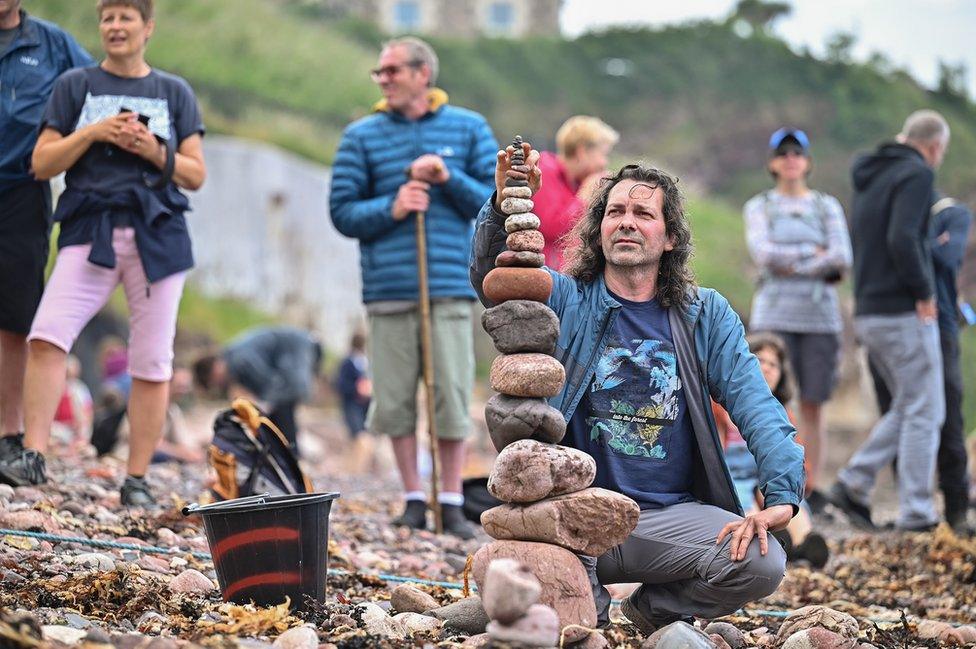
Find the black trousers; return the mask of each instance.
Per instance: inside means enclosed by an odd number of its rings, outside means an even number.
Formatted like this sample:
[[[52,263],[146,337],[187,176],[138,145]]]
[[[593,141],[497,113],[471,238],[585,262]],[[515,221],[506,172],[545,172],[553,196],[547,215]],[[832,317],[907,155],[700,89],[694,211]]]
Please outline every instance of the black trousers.
[[[961,368],[961,356],[958,332],[948,332],[940,327],[940,342],[943,359],[943,364],[945,399],[945,420],[941,430],[937,464],[940,489],[944,494],[948,506],[964,507],[968,500],[967,452],[965,446],[965,438],[962,405],[963,391],[963,382]],[[879,408],[884,415],[890,407],[891,396],[873,364],[869,363]]]

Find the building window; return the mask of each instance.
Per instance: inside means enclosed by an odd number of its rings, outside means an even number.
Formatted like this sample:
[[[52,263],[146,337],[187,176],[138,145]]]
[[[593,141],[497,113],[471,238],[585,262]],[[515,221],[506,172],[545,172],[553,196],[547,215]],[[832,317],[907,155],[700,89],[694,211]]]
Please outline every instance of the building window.
[[[394,4],[393,11],[393,24],[396,31],[414,31],[419,29],[421,25],[421,12],[418,0],[399,0]]]
[[[514,31],[515,23],[515,8],[511,2],[497,1],[489,4],[487,18],[487,30],[492,33],[509,34]]]

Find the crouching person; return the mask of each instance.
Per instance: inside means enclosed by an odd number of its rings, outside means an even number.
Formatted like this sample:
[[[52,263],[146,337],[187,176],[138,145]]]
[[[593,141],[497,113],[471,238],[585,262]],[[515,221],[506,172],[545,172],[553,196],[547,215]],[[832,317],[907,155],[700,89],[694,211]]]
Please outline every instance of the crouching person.
[[[642,511],[636,528],[625,542],[597,558],[581,557],[590,574],[601,624],[607,623],[610,597],[605,584],[640,582],[641,586],[621,604],[622,612],[645,633],[685,617],[719,617],[774,592],[784,575],[786,555],[769,532],[784,528],[799,509],[804,484],[803,453],[787,415],[766,384],[755,356],[749,351],[740,319],[717,291],[696,287],[688,262],[692,252],[690,229],[676,181],[663,171],[629,164],[601,187],[571,235],[565,273],[552,272],[553,288],[548,304],[561,319],[556,355],[566,369],[567,384],[550,402],[569,422],[563,443],[593,455],[598,468],[594,485],[624,494],[638,503]],[[758,465],[764,508],[744,518],[727,468],[710,406],[710,397],[723,406],[739,429]],[[492,305],[481,286],[507,241],[499,201],[507,174],[521,175],[510,167],[511,147],[498,155],[495,193],[479,214],[470,270],[472,282],[485,305]],[[537,153],[526,144],[527,179],[534,193],[541,184]]]

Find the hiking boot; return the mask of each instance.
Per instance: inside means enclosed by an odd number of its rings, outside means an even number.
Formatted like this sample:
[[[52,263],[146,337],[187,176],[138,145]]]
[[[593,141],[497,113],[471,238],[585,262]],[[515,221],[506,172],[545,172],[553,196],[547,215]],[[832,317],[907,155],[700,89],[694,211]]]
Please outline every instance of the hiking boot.
[[[795,546],[793,552],[796,560],[805,560],[813,567],[819,569],[823,568],[826,564],[829,558],[830,552],[826,541],[824,537],[818,533],[814,532],[810,532],[799,545]]]
[[[444,534],[449,534],[464,540],[472,539],[475,535],[473,527],[465,517],[461,506],[455,505],[441,504],[442,525]]]
[[[155,508],[158,504],[150,489],[145,477],[141,477],[127,476],[120,489],[120,501],[122,505],[129,507]]]
[[[649,636],[661,628],[677,621],[684,621],[690,624],[694,625],[694,618],[687,617],[685,618],[680,617],[664,620],[651,620],[638,611],[636,604],[632,601],[637,591],[621,601],[620,606],[620,610],[623,615],[646,636]]]
[[[46,465],[44,456],[36,450],[20,448],[19,450],[11,452],[5,457],[0,460],[0,481],[15,487],[44,484],[47,480],[46,475]]]
[[[392,520],[392,524],[396,526],[405,526],[413,529],[422,530],[427,529],[426,513],[428,508],[426,502],[421,500],[408,500],[406,503],[403,513]]]
[[[958,533],[961,529],[964,535],[971,535],[973,527],[969,526],[967,521],[969,504],[968,501],[968,495],[964,492],[960,494],[949,492],[944,494],[945,510],[945,519],[947,523],[952,529]]]
[[[12,456],[17,455],[24,450],[23,441],[24,437],[24,433],[16,433],[0,437],[0,461]]]
[[[871,512],[869,507],[859,503],[852,498],[848,490],[844,484],[838,481],[834,483],[826,495],[829,501],[836,507],[845,513],[851,522],[862,529],[870,531],[877,531],[878,529],[871,520]]]

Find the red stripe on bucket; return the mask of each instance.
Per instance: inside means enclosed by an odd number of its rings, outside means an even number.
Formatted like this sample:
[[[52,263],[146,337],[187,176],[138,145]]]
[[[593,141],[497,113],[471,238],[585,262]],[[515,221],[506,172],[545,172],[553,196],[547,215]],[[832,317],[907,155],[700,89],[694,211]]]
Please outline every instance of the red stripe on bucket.
[[[225,600],[231,600],[239,591],[256,586],[275,585],[292,585],[299,584],[301,580],[301,575],[297,572],[273,572],[254,575],[239,580],[228,585],[223,594]]]
[[[257,529],[232,535],[220,541],[213,547],[212,556],[215,561],[219,560],[224,554],[239,547],[256,543],[275,541],[295,541],[299,539],[299,531],[289,527],[271,527]]]

